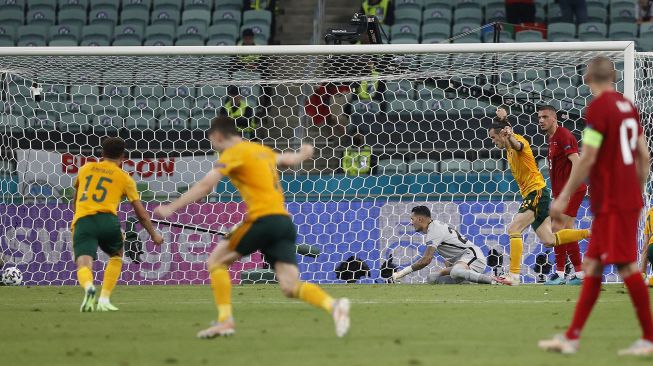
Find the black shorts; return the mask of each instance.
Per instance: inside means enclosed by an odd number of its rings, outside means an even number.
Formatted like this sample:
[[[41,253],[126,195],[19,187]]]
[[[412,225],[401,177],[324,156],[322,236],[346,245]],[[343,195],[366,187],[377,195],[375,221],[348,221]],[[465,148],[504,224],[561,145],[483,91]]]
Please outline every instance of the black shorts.
[[[271,215],[261,217],[253,221],[246,221],[232,230],[232,231],[226,238],[229,242],[229,247],[233,250],[244,256],[260,250],[265,257],[267,262],[273,265],[277,262],[293,264],[297,265],[296,242],[297,234],[296,229],[290,217],[286,215]]]
[[[517,212],[521,213],[530,210],[534,212],[534,220],[531,225],[533,230],[537,230],[541,225],[549,216],[549,208],[551,201],[549,192],[547,188],[543,188],[543,189],[530,192],[527,196],[523,198],[522,204]]]

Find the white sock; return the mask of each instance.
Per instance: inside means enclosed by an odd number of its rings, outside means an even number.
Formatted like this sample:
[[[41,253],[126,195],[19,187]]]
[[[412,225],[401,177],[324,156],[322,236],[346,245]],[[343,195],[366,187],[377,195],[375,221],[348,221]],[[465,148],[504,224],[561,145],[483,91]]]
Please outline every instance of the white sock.
[[[559,277],[564,279],[565,277],[565,272],[563,271],[556,271],[556,273]]]
[[[98,303],[101,303],[106,304],[110,303],[110,299],[107,297],[101,297],[98,299]]]
[[[584,272],[582,271],[576,271],[575,273],[575,277],[579,279],[583,279],[584,277]]]

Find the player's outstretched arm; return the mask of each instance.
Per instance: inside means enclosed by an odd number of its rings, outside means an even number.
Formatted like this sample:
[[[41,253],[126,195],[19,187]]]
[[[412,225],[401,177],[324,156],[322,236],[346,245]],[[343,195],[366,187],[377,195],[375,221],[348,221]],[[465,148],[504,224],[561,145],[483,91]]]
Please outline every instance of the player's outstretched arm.
[[[150,215],[149,214],[142,204],[140,200],[132,201],[131,204],[134,210],[135,214],[139,221],[141,225],[148,233],[152,239],[155,244],[160,245],[163,243],[163,238],[154,228],[150,219]]]
[[[309,144],[302,144],[298,152],[284,152],[277,155],[277,165],[281,167],[293,167],[298,165],[302,162],[309,159],[313,156],[314,151],[314,147]]]
[[[210,194],[222,178],[222,175],[217,168],[214,168],[188,190],[177,199],[166,205],[159,205],[154,211],[155,214],[163,218],[167,218],[176,211],[183,208],[192,203],[204,198]]]
[[[643,193],[645,192],[646,184],[649,176],[650,170],[650,156],[644,134],[638,135],[637,144],[637,158],[636,163],[637,171]]]
[[[400,279],[405,276],[415,271],[421,270],[431,263],[434,253],[435,255],[436,248],[432,246],[427,246],[424,255],[416,262],[411,265],[406,267],[398,272],[393,273],[393,278],[395,281]]]

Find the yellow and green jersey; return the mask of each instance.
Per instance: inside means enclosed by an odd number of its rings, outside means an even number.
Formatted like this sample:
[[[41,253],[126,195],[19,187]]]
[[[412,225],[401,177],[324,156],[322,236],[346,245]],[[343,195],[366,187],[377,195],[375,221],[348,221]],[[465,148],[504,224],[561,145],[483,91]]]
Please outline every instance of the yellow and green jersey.
[[[507,147],[507,159],[513,176],[517,182],[522,196],[524,199],[530,193],[537,190],[540,190],[546,187],[545,181],[537,166],[532,150],[529,143],[522,135],[514,134],[514,138],[522,144],[523,148],[519,151],[511,148],[509,144]]]
[[[75,212],[72,224],[73,229],[75,224],[80,218],[100,213],[109,213],[117,216],[117,208],[125,195],[130,202],[132,202],[140,199],[136,188],[136,182],[123,170],[113,162],[105,161],[99,162],[90,162],[81,167],[74,184],[77,190],[77,194],[75,198]]]
[[[649,237],[648,245],[652,245],[653,243],[653,208],[650,208],[647,213],[646,215],[644,229],[644,234]]]

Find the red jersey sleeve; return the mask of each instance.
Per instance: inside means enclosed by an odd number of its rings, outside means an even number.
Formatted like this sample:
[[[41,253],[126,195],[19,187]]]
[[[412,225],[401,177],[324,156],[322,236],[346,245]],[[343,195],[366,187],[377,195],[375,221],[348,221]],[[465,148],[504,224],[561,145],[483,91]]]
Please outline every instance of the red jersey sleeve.
[[[607,128],[606,117],[608,112],[604,106],[604,105],[593,103],[589,106],[588,106],[585,118],[587,127],[592,129],[598,132],[603,135],[607,132]]]
[[[566,156],[579,152],[578,145],[578,143],[576,139],[572,133],[568,131],[567,130],[564,136],[563,141],[561,141],[562,148]]]

